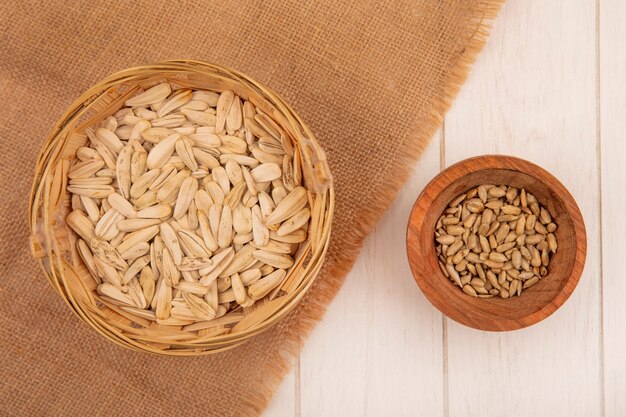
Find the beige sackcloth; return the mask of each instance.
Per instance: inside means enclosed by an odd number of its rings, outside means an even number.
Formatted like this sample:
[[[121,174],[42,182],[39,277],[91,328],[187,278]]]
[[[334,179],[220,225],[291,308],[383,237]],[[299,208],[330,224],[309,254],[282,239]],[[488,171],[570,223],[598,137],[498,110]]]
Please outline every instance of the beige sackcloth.
[[[498,11],[501,1],[439,0],[381,1],[368,0],[166,1],[158,0],[122,1],[64,0],[24,1],[0,0],[0,169],[3,187],[0,202],[0,329],[0,415],[35,416],[257,416],[264,410],[304,341],[337,292],[355,260],[364,239],[393,200],[450,105],[487,36],[488,25]],[[275,327],[232,351],[196,358],[171,358],[129,351],[107,340],[76,318],[49,284],[30,254],[27,223],[28,197],[39,148],[56,121],[75,98],[106,75],[129,66],[176,58],[204,60],[239,69],[283,96],[311,128],[326,152],[335,181],[337,200],[331,243],[324,268],[301,304]]]

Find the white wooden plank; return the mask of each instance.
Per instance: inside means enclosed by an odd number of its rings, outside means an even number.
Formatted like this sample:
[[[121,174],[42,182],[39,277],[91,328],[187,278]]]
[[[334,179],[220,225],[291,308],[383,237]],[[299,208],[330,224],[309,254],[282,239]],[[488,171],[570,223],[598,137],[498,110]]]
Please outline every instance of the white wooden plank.
[[[623,296],[626,292],[626,282],[623,264],[625,248],[626,224],[624,203],[626,202],[626,177],[624,170],[626,158],[626,4],[623,0],[604,0],[599,3],[600,39],[599,59],[600,65],[600,108],[602,201],[602,231],[603,295],[605,416],[626,416],[626,355],[624,351],[626,344],[626,304]]]
[[[448,320],[449,415],[454,416],[596,416],[601,414],[600,369],[600,335],[599,190],[599,169],[596,150],[595,63],[595,2],[590,0],[554,1],[508,1],[497,20],[486,49],[480,57],[445,123],[446,162],[450,164],[470,156],[489,153],[506,153],[529,159],[543,166],[560,179],[576,198],[586,222],[588,238],[588,255],[584,274],[576,291],[567,303],[550,318],[530,328],[502,334],[475,331]]]
[[[283,380],[279,388],[273,397],[269,405],[263,415],[274,417],[291,417],[296,415],[297,404],[296,387],[297,382],[296,379],[297,372],[295,366]]]
[[[405,253],[405,234],[408,215],[415,199],[425,184],[439,169],[439,142],[434,140],[417,165],[414,173],[396,201],[367,240],[355,266],[337,297],[331,304],[323,320],[316,328],[301,355],[301,408],[303,417],[334,416],[411,416],[418,415],[441,416],[443,412],[442,355],[442,317],[424,298],[411,276]]]

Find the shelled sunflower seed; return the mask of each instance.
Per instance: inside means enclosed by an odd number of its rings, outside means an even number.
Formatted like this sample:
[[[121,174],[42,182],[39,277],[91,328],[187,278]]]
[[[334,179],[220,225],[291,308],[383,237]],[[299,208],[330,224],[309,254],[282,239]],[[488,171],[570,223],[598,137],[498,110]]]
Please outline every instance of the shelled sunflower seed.
[[[558,250],[555,234],[557,227],[548,211],[540,205],[534,195],[522,189],[500,185],[481,185],[454,198],[437,221],[434,234],[436,252],[440,268],[443,274],[470,296],[482,298],[500,297],[506,299],[515,295],[520,296],[523,290],[531,287],[547,275],[551,256]]]
[[[69,171],[68,191],[72,194],[72,210],[65,221],[79,236],[76,249],[98,284],[97,291],[103,299],[163,324],[179,325],[193,321],[212,320],[240,307],[249,307],[278,288],[284,282],[300,243],[306,240],[311,212],[308,192],[302,185],[301,161],[296,146],[270,117],[230,91],[220,92],[173,88],[164,82],[130,98],[115,115],[86,130],[89,143],[77,150],[77,159]]]

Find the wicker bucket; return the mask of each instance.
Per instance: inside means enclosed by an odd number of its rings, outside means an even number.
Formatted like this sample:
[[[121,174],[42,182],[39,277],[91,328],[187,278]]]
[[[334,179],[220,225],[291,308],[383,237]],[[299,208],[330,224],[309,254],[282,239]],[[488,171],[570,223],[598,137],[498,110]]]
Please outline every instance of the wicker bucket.
[[[292,310],[311,286],[321,267],[328,247],[334,206],[334,188],[325,155],[309,129],[287,104],[273,92],[246,76],[233,70],[202,62],[181,60],[130,68],[111,75],[90,89],[75,101],[54,128],[44,145],[37,164],[31,197],[29,217],[32,252],[43,268],[53,287],[77,315],[102,335],[123,346],[136,350],[167,355],[188,356],[212,353],[234,347],[267,329]],[[300,155],[303,174],[303,186],[309,190],[309,199],[313,212],[306,241],[301,243],[295,255],[295,260],[280,288],[248,308],[240,308],[202,325],[173,326],[163,325],[107,302],[96,293],[96,282],[76,251],[76,234],[65,224],[65,217],[71,210],[70,195],[66,189],[68,169],[76,160],[76,150],[88,142],[84,130],[114,114],[130,96],[161,82],[168,82],[176,88],[191,88],[217,91],[232,90],[243,99],[247,100],[270,117],[290,139]]]

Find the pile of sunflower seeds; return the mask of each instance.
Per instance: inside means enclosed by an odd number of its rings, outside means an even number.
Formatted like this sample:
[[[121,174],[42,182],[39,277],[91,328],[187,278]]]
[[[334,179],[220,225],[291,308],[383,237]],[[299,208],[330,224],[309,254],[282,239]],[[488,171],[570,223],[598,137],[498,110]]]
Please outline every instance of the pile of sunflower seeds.
[[[285,279],[300,243],[306,240],[310,214],[309,192],[302,186],[301,162],[297,148],[273,120],[249,102],[243,101],[231,91],[216,92],[186,89],[173,90],[170,84],[163,82],[127,100],[123,108],[97,126],[87,129],[88,144],[78,149],[76,163],[70,168],[68,190],[72,195],[72,210],[65,221],[79,236],[76,249],[98,284],[97,291],[102,299],[159,323],[175,325],[211,320],[239,307],[249,307],[278,288]]]
[[[482,298],[500,297],[506,299],[515,295],[520,296],[523,290],[531,287],[547,275],[551,255],[557,252],[557,241],[554,233],[557,227],[548,211],[539,204],[535,196],[525,190],[501,185],[481,185],[454,198],[436,223],[435,244],[439,265],[443,274],[470,296]]]

